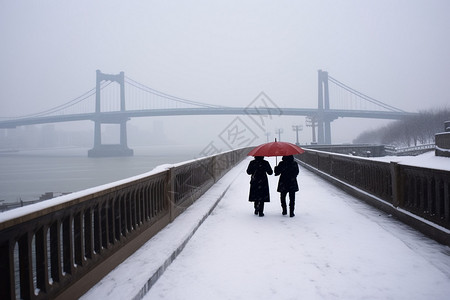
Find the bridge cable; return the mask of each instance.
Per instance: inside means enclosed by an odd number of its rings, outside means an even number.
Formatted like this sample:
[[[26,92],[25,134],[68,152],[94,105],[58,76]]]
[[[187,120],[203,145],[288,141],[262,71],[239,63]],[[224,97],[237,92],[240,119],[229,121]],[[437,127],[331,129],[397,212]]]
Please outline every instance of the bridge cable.
[[[402,110],[382,102],[364,94],[348,86],[334,78],[328,75],[328,79],[332,82],[348,91],[353,94],[357,95],[363,99],[372,103],[378,105],[391,111],[400,112],[406,112]]]
[[[68,102],[46,110],[36,113],[25,115],[20,116],[12,117],[12,119],[25,118],[39,117],[48,115],[55,112],[61,111],[64,109],[71,107],[76,104],[80,103],[81,101],[85,100],[90,97],[96,93],[96,89],[95,87],[90,90],[84,93],[76,98],[71,100]],[[102,83],[102,85],[100,89],[102,90],[112,83],[113,82],[108,82],[106,83]],[[5,119],[7,118],[5,117],[1,117]]]
[[[127,83],[145,92],[151,93],[151,94],[165,98],[173,101],[196,106],[211,108],[224,108],[225,106],[209,104],[204,103],[181,98],[167,94],[163,92],[158,91],[145,85],[138,82],[128,77],[125,77]]]

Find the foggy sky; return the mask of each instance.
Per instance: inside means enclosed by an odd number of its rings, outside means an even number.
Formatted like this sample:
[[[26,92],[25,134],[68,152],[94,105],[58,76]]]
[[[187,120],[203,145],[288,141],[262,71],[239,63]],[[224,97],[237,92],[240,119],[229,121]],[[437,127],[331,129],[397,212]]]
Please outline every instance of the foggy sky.
[[[417,0],[287,1],[206,0],[184,1],[30,1],[0,1],[0,117],[9,117],[42,111],[67,102],[95,86],[95,69],[112,75],[124,71],[126,76],[171,95],[207,103],[234,106],[247,106],[262,90],[280,107],[317,107],[317,70],[322,69],[338,80],[367,95],[404,110],[413,112],[430,109],[448,107],[450,91],[447,74],[450,69],[450,1],[444,0],[421,1]],[[333,142],[350,142],[359,132],[383,122],[342,119],[332,123]],[[208,140],[233,118],[204,117],[207,122],[217,121],[217,129],[212,126],[202,133],[192,126],[194,132]],[[291,129],[292,124],[305,121],[290,118],[272,126],[284,127],[291,140],[295,134]],[[185,127],[177,122],[193,119],[184,118],[168,118],[164,124],[166,133],[171,133],[170,123]],[[132,120],[136,124],[154,124],[149,120]]]

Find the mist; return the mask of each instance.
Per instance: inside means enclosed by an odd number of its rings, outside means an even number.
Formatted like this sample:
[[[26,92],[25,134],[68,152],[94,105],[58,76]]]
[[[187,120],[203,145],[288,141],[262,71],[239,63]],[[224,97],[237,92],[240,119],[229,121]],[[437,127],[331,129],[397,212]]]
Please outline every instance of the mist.
[[[3,44],[0,50],[0,118],[13,117],[39,112],[65,103],[95,86],[95,69],[112,75],[121,72],[139,82],[170,95],[210,104],[245,107],[263,91],[280,108],[298,107],[317,108],[317,71],[321,69],[355,89],[397,108],[411,112],[448,106],[450,90],[446,74],[450,67],[450,43],[446,37],[450,36],[450,2],[444,0],[420,1],[205,1],[66,1],[59,3],[51,1],[4,1],[0,3],[0,36]],[[226,150],[220,135],[235,121],[236,116],[197,116],[193,117],[168,117],[136,118],[128,122],[129,145],[146,144],[194,144],[201,148],[213,143]],[[296,135],[291,125],[304,125],[299,137],[302,144],[312,142],[311,128],[306,127],[305,118],[282,116],[269,121],[263,130],[255,129],[255,144],[277,137],[274,131],[283,128],[282,140],[295,142]],[[387,124],[386,120],[345,119],[332,121],[332,143],[350,143],[359,133]],[[54,124],[55,131],[86,132],[86,140],[92,140],[93,124],[88,122],[75,122],[68,124]],[[241,123],[252,124],[247,116],[240,116]],[[111,135],[111,142],[115,139],[113,131],[105,128]]]

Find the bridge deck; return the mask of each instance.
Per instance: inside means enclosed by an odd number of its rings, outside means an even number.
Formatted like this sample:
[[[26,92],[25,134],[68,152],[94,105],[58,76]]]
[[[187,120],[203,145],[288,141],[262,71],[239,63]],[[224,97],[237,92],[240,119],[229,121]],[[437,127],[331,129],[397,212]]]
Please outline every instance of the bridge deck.
[[[152,276],[173,261],[143,299],[362,299],[446,299],[450,293],[450,250],[406,226],[337,189],[305,169],[301,169],[299,179],[301,191],[297,193],[296,217],[282,216],[276,189],[278,177],[270,176],[271,202],[266,205],[265,217],[258,217],[253,214],[252,205],[247,201],[249,177],[245,171],[250,158],[233,169],[189,209],[86,294],[83,299],[101,299],[108,297],[123,299],[145,294],[147,284],[159,276]],[[220,202],[191,238],[192,234],[220,197]],[[180,251],[187,240],[186,246],[174,262],[172,254]],[[273,167],[276,158],[268,158]]]

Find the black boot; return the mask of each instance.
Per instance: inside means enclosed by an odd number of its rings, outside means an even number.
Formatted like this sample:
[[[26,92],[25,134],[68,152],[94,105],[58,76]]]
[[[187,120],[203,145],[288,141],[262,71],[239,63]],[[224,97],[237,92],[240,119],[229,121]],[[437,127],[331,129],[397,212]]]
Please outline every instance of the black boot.
[[[290,200],[289,204],[290,212],[290,217],[294,217],[295,216],[294,212],[295,204],[295,193],[290,193]]]
[[[254,214],[257,215],[258,215],[259,211],[259,204],[258,206],[259,202],[257,201],[255,201],[254,204],[254,210],[255,208]]]
[[[264,201],[260,201],[259,206],[259,217],[263,217],[264,215],[263,210],[264,212]]]
[[[282,211],[282,215],[286,215],[287,213],[287,207],[286,203],[285,194],[283,199],[283,193],[281,196],[281,203]]]
[[[294,211],[295,206],[292,202],[289,206],[290,210],[290,217],[294,217],[295,216]]]

